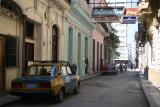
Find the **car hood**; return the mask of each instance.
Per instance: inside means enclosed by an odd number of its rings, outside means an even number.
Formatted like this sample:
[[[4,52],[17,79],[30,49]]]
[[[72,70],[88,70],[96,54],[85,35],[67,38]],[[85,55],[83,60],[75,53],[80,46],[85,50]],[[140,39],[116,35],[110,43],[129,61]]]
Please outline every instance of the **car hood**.
[[[46,76],[35,76],[33,77],[21,77],[14,80],[11,82],[48,82],[52,79],[54,79],[54,77]]]

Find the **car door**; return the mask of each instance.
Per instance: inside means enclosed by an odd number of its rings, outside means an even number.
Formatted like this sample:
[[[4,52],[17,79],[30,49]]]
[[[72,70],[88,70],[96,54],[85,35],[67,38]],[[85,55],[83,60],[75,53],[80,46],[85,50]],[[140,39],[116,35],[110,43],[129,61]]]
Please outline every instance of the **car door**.
[[[67,70],[66,66],[62,66],[61,70],[63,81],[64,79],[65,87],[66,91],[69,92],[70,91],[72,87],[71,86],[71,79],[70,75],[67,74]]]
[[[76,87],[76,77],[73,75],[69,66],[66,66],[67,70],[67,73],[70,77],[71,81],[69,85],[70,85],[71,90],[75,89]]]

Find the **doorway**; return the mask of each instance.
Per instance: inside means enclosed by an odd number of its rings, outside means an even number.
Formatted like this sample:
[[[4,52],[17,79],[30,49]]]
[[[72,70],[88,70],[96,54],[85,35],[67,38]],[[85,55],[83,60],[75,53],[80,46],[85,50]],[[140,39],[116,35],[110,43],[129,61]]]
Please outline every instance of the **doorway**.
[[[0,37],[0,90],[3,90],[5,86],[4,87],[5,82],[4,78],[5,76],[4,65],[5,65],[4,62],[5,62],[4,59],[5,52],[4,54],[5,50],[5,42],[4,44],[5,40],[3,37]]]
[[[59,33],[58,35],[58,29],[56,25],[53,25],[52,30],[52,61],[53,61],[57,62],[58,60],[58,37]]]

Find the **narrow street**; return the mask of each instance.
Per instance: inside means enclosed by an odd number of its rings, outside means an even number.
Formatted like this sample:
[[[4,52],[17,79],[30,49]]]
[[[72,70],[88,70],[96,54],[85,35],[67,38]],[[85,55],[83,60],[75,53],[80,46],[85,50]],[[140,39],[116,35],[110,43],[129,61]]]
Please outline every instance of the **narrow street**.
[[[149,106],[143,93],[141,89],[139,81],[138,72],[124,72],[116,75],[103,75],[90,80],[84,81],[81,85],[81,90],[80,94],[76,95],[74,95],[70,94],[66,96],[64,102],[63,102],[59,104],[55,103],[52,99],[31,99],[28,101],[20,101],[6,107],[149,107]]]

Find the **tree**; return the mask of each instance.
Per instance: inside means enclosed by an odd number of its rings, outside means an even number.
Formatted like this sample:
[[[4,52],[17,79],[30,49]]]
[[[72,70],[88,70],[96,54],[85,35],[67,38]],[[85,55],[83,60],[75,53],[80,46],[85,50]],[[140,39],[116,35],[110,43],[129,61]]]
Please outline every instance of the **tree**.
[[[110,37],[109,35],[111,44],[113,50],[113,54],[115,58],[119,57],[120,55],[121,54],[117,51],[116,50],[118,47],[120,43],[119,37],[116,35],[117,31],[112,27],[110,29]]]

